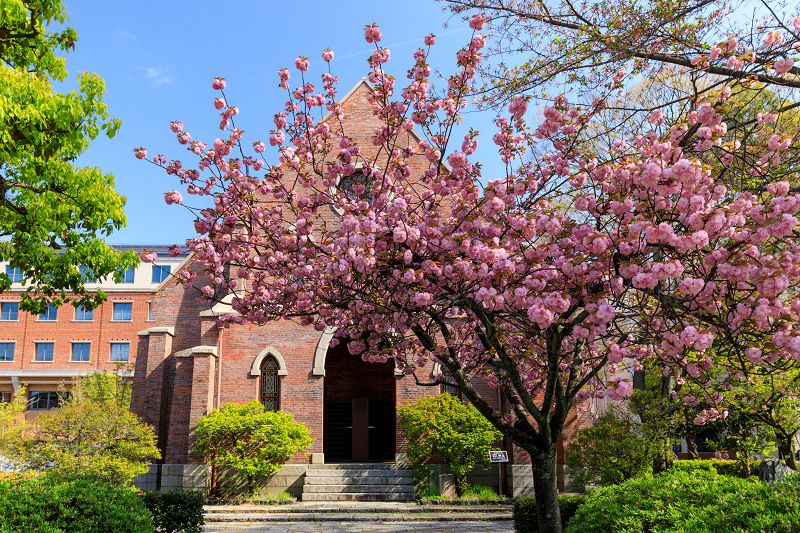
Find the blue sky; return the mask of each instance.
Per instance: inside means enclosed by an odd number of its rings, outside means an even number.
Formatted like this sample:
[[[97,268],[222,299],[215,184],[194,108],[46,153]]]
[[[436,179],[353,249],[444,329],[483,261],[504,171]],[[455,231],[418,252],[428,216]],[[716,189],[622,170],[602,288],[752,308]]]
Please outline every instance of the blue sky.
[[[193,1],[98,2],[93,0],[66,0],[70,24],[79,34],[76,50],[66,55],[69,80],[61,90],[72,87],[77,73],[91,70],[106,80],[106,102],[112,115],[124,124],[113,140],[98,137],[78,163],[83,166],[96,166],[114,174],[119,192],[127,197],[128,227],[110,236],[109,243],[168,244],[193,236],[193,217],[183,208],[164,204],[163,192],[179,187],[176,179],[156,167],[134,158],[133,147],[145,146],[150,154],[163,153],[168,159],[189,157],[169,128],[170,120],[181,120],[194,139],[212,142],[218,135],[219,112],[211,104],[217,93],[210,86],[215,75],[227,78],[227,101],[241,109],[236,125],[246,131],[245,140],[267,140],[273,114],[282,109],[286,94],[277,87],[277,70],[288,66],[295,77],[294,60],[299,54],[311,58],[311,78],[317,82],[324,68],[320,51],[330,46],[336,54],[331,67],[339,78],[342,95],[368,72],[366,60],[372,49],[364,40],[363,27],[377,21],[384,34],[383,44],[393,52],[388,70],[403,81],[405,71],[413,62],[412,55],[431,31],[439,36],[430,61],[449,74],[456,50],[467,43],[472,33],[461,20],[451,19],[449,28],[442,28],[450,15],[442,11],[442,4],[431,0],[409,0],[383,3],[356,1],[318,2]],[[482,143],[490,142],[491,134],[486,130]]]

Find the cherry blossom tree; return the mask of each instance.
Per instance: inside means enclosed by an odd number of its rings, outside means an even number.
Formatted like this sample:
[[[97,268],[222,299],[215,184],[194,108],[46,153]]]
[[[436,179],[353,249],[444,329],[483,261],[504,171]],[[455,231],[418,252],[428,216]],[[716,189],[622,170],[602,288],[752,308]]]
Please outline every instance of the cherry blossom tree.
[[[336,93],[337,77],[324,72],[320,91],[307,80],[308,58],[297,58],[298,84],[290,90],[291,71],[279,71],[279,84],[288,94],[285,110],[277,113],[268,143],[279,148],[278,162],[267,162],[265,142],[245,143],[234,122],[239,110],[226,101],[224,79],[214,79],[223,136],[207,144],[192,139],[181,122],[170,125],[196,161],[190,166],[157,154],[152,161],[180,179],[188,194],[208,203],[196,211],[198,236],[186,242],[214,284],[200,288],[211,301],[232,293],[234,313],[223,318],[233,324],[291,319],[319,330],[331,328],[352,353],[370,361],[393,360],[422,383],[431,363],[439,363],[465,396],[504,436],[530,453],[541,532],[561,532],[556,483],[556,448],[569,412],[587,396],[623,398],[633,390],[624,372],[656,356],[670,375],[695,377],[713,396],[717,381],[702,378],[713,366],[714,346],[725,345],[724,356],[770,361],[800,360],[799,300],[793,296],[800,279],[800,247],[796,233],[800,196],[790,193],[787,181],[767,182],[793,140],[772,128],[768,113],[759,134],[768,150],[749,176],[766,181],[763,191],[733,191],[718,179],[722,168],[685,154],[684,145],[703,152],[724,150],[726,126],[715,106],[731,95],[722,88],[715,103],[698,102],[685,123],[657,132],[663,118],[656,112],[649,118],[654,130],[619,140],[618,150],[603,161],[583,150],[580,138],[604,106],[602,98],[579,108],[560,96],[543,109],[543,123],[533,127],[525,122],[528,103],[523,95],[513,97],[492,138],[506,172],[484,178],[474,157],[479,135],[454,133],[468,104],[486,38],[481,33],[486,19],[479,14],[469,21],[474,33],[468,45],[457,53],[458,68],[438,95],[431,87],[427,48],[416,51],[405,88],[382,69],[391,56],[376,25],[365,28],[366,41],[375,44],[369,79],[374,87],[370,100],[378,125],[369,144],[357,143]],[[482,380],[499,390],[512,412],[501,414],[475,385]],[[723,419],[727,415],[721,405],[700,411],[698,423]],[[165,194],[166,203],[189,204],[177,190]],[[196,274],[185,270],[177,275],[190,287]],[[608,90],[617,91],[625,76],[620,73]],[[138,148],[135,156],[147,159],[146,149]]]

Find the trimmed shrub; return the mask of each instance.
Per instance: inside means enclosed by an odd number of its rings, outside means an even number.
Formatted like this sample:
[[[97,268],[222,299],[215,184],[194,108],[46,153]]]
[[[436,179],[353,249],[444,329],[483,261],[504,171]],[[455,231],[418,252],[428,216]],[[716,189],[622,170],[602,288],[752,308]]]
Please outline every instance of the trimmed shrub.
[[[705,471],[713,471],[721,475],[731,476],[746,479],[751,476],[745,470],[743,463],[735,460],[713,459],[704,460],[698,459],[693,460],[685,460],[675,461],[672,468],[677,470],[686,471],[704,470]],[[760,461],[749,461],[750,473],[757,472]]]
[[[89,477],[60,477],[53,475],[44,475],[38,477],[0,483],[0,533],[25,532],[68,533],[103,533],[121,531],[128,533],[154,533],[151,514],[133,489],[121,487]]]
[[[204,522],[203,509],[204,499],[200,493],[191,491],[175,491],[157,492],[153,491],[143,493],[142,498],[146,507],[153,514],[153,523],[156,532],[165,533],[202,533]]]
[[[589,495],[567,526],[566,533],[638,533],[645,531],[664,533],[740,533],[757,532],[788,533],[800,531],[800,477],[794,476],[781,483],[770,485],[718,474],[703,468],[691,470],[676,469],[651,477],[633,479],[618,485],[601,488]]]
[[[538,533],[538,515],[535,497],[521,497],[514,500],[513,505],[513,521],[515,533]],[[587,496],[570,496],[562,495],[558,497],[561,513],[562,528],[566,528],[566,524],[575,514],[577,510],[585,500]]]

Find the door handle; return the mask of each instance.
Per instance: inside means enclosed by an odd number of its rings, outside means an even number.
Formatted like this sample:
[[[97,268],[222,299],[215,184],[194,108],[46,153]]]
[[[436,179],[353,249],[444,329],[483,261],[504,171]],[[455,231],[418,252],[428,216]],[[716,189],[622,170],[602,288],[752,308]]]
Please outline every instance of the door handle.
[[[375,426],[368,426],[368,429],[375,429]]]

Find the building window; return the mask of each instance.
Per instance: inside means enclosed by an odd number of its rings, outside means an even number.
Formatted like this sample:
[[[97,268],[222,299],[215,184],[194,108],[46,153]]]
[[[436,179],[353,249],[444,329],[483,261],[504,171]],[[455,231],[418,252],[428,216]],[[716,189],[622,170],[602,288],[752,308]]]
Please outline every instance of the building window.
[[[280,387],[280,383],[278,374],[279,366],[275,358],[269,357],[264,360],[261,366],[261,379],[260,396],[261,402],[267,411],[276,411],[279,409]]]
[[[367,177],[361,172],[357,172],[353,174],[339,178],[337,187],[349,200],[353,201],[364,200],[371,206],[373,201],[371,187],[373,179]]]
[[[88,282],[90,281],[94,281],[95,279],[94,275],[90,267],[86,266],[79,266],[79,274],[83,280]]]
[[[18,316],[19,304],[16,302],[3,302],[0,306],[0,320],[17,320]]]
[[[154,321],[153,312],[153,306],[152,302],[148,302],[148,321]]]
[[[52,342],[40,342],[35,344],[36,348],[35,355],[35,361],[42,361],[51,362],[53,361],[54,343]]]
[[[11,403],[13,397],[13,393],[10,391],[0,391],[0,404],[5,403]]]
[[[71,396],[70,393],[61,393],[57,391],[29,391],[29,399],[28,408],[34,410],[45,410],[58,408],[61,404]]]
[[[93,310],[84,308],[83,306],[75,307],[75,321],[93,321]]]
[[[153,265],[152,270],[152,283],[160,283],[168,278],[171,271],[171,265]]]
[[[13,361],[14,357],[15,343],[5,342],[0,343],[0,362],[9,362]]]
[[[110,348],[110,361],[115,362],[127,362],[129,359],[129,343],[111,343]]]
[[[49,321],[57,321],[57,308],[49,304],[47,311],[44,313],[40,314],[38,320]]]
[[[5,268],[6,273],[9,278],[11,282],[23,282],[24,278],[23,274],[19,267],[12,267],[7,265]]]
[[[134,283],[135,273],[135,269],[136,268],[132,267],[121,273],[123,274],[122,275],[120,283]]]
[[[118,321],[130,321],[132,318],[132,303],[126,302],[120,303],[118,302],[113,304],[113,320]]]
[[[90,352],[90,343],[82,343],[72,343],[72,354],[71,361],[76,362],[89,362]]]

